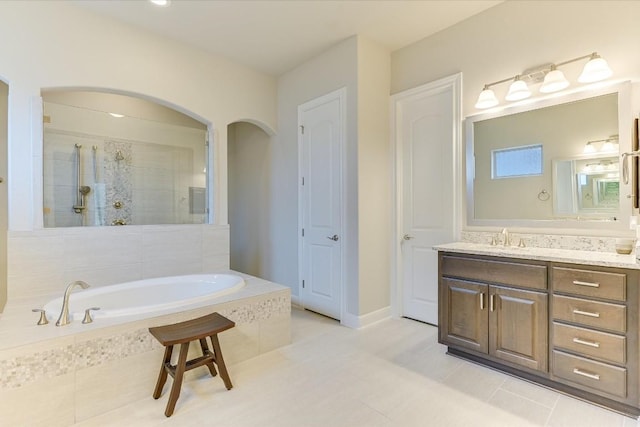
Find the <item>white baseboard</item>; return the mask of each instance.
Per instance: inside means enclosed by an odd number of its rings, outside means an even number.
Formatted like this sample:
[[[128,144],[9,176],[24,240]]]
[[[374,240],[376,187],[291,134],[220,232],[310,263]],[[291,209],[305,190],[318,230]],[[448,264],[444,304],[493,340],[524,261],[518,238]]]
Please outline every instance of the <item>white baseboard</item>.
[[[391,317],[391,310],[390,305],[381,309],[360,316],[352,315],[354,314],[345,313],[341,321],[341,325],[355,329],[359,329],[364,328],[380,321],[387,319]]]

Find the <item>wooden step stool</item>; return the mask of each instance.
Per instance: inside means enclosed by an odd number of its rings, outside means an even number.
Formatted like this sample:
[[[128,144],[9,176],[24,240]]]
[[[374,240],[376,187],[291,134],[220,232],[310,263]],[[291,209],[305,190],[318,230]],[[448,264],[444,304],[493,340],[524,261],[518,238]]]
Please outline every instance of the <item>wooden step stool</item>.
[[[215,365],[217,365],[225,385],[228,390],[233,387],[225,365],[217,335],[219,333],[234,327],[235,323],[216,312],[202,317],[174,324],[150,328],[149,331],[165,348],[164,358],[153,396],[157,400],[160,396],[168,374],[172,376],[174,380],[165,412],[166,417],[170,417],[174,411],[175,405],[179,397],[184,373],[192,369],[206,365],[212,376],[217,376]],[[199,340],[203,356],[187,360],[189,342]],[[171,365],[171,355],[175,344],[180,344],[180,351],[178,360],[176,365]],[[211,340],[213,351],[208,348],[207,337]]]

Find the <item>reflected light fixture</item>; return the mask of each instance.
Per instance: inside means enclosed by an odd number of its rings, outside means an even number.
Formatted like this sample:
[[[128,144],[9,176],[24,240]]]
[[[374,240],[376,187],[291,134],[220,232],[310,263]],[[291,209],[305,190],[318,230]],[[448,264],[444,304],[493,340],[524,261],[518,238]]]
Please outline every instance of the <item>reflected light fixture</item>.
[[[613,152],[614,153],[619,151],[619,135],[612,135],[607,138],[603,139],[588,141],[585,145],[583,152],[585,154],[592,154],[597,152],[595,144],[599,143],[603,143],[599,151],[602,152],[609,153]]]
[[[529,69],[517,75],[484,85],[483,89],[475,105],[479,109],[490,108],[500,104],[491,87],[506,82],[512,82],[505,97],[506,101],[517,101],[528,98],[531,94],[527,84],[543,82],[539,89],[540,93],[553,93],[567,88],[570,84],[562,71],[558,67],[585,59],[590,59],[585,65],[578,79],[578,83],[592,83],[609,78],[613,73],[604,59],[595,52],[590,54],[553,64],[547,64]]]
[[[506,100],[511,101],[518,101],[527,98],[531,96],[531,92],[528,87],[526,83],[522,80],[520,75],[516,75],[513,82],[510,86],[507,94],[505,97]]]
[[[125,115],[116,113],[110,112],[108,114],[115,118],[120,118],[125,117],[123,116]]]

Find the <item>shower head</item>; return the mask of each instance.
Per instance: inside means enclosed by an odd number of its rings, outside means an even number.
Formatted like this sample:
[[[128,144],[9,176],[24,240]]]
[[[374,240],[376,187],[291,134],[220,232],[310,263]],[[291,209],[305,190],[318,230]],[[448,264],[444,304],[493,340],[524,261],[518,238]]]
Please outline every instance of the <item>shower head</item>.
[[[90,191],[92,189],[88,186],[80,186],[78,191],[83,195],[87,195]]]

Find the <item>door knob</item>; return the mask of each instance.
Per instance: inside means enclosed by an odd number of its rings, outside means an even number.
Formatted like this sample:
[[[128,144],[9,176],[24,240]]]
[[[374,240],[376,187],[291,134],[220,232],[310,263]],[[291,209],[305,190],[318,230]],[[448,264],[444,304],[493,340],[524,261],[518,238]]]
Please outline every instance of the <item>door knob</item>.
[[[334,241],[338,241],[339,239],[338,235],[336,234],[332,235],[334,236],[328,237],[326,237],[330,240]]]
[[[403,236],[403,240],[410,240],[414,238],[415,237],[408,235],[410,234],[406,234]]]

